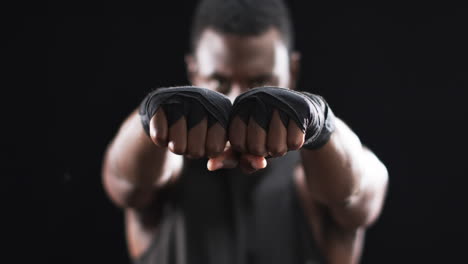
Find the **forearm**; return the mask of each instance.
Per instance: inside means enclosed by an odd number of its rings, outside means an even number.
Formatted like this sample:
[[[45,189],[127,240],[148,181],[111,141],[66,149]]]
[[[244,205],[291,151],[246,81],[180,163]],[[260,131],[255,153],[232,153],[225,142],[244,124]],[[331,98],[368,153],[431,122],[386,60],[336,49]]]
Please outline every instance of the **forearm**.
[[[318,150],[301,150],[306,181],[311,194],[315,200],[327,206],[330,210],[334,218],[342,227],[355,227],[369,224],[374,220],[380,211],[387,183],[387,172],[385,166],[368,150],[363,147],[358,137],[340,120],[336,117],[336,129],[333,133],[328,143]]]
[[[336,118],[336,128],[329,140],[324,146],[316,150],[301,149],[301,153],[307,181],[310,190],[319,201],[326,204],[334,204],[345,203],[350,197],[358,192],[362,174],[362,167],[360,161],[362,154],[362,147],[360,142],[356,135],[350,131],[343,122]]]
[[[167,165],[167,158],[168,152],[166,148],[161,148],[155,145],[145,133],[142,127],[138,113],[135,110],[123,123],[116,136],[108,147],[104,160],[103,167],[103,179],[104,185],[109,195],[119,206],[126,207],[141,207],[146,205],[152,198],[157,183],[167,178],[171,172]]]

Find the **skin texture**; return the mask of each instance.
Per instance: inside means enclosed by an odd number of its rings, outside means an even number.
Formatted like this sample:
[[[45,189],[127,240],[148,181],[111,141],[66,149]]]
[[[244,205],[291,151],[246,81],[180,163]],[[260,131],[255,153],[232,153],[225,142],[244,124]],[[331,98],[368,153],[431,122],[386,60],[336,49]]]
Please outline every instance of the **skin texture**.
[[[209,157],[207,169],[214,170],[239,166],[247,174],[268,166],[266,156],[283,156],[287,151],[300,149],[304,141],[304,135],[293,121],[286,128],[280,121],[278,113],[274,110],[268,133],[251,120],[246,124],[238,118],[234,118],[227,132],[218,123],[207,129],[206,119],[188,131],[185,119],[181,119],[168,128],[164,111],[159,109],[150,122],[150,139],[144,133],[137,114],[133,113],[124,123],[111,144],[104,159],[103,174],[104,185],[110,197],[118,205],[125,208],[128,246],[130,254],[134,259],[140,256],[148,246],[157,229],[158,216],[152,208],[159,203],[157,194],[176,181],[182,167],[181,154],[190,158]],[[375,221],[381,210],[387,186],[387,170],[372,152],[363,146],[357,136],[337,117],[336,129],[328,143],[318,150],[300,150],[303,164],[298,166],[294,176],[304,210],[310,219],[310,227],[321,250],[329,263],[357,263],[361,254],[365,229]],[[225,94],[233,101],[238,95],[254,87],[269,85],[294,89],[299,69],[299,53],[289,53],[276,29],[272,28],[257,36],[241,36],[220,33],[207,28],[202,34],[194,54],[186,56],[188,75],[193,85],[208,88]]]

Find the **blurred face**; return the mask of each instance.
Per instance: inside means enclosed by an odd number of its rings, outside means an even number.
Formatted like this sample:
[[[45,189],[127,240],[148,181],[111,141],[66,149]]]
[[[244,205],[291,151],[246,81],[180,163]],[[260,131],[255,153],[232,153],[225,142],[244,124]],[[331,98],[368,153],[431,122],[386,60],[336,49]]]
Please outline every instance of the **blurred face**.
[[[195,54],[187,57],[187,63],[189,76],[190,80],[194,86],[204,87],[217,91],[226,95],[233,101],[238,95],[252,88],[267,85],[284,87],[293,89],[295,83],[298,61],[298,55],[294,54],[290,57],[286,46],[283,42],[277,30],[273,28],[257,36],[242,36],[231,34],[223,34],[210,29],[205,30],[201,35]]]

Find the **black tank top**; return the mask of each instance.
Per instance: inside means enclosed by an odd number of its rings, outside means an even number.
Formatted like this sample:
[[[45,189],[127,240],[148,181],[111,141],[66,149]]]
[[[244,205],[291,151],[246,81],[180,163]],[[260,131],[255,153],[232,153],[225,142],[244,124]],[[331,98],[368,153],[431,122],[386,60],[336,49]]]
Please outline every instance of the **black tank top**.
[[[312,236],[311,231],[301,206],[293,179],[293,172],[300,159],[298,152],[294,151],[280,158],[269,159],[267,168],[248,176],[237,169],[209,172],[206,168],[206,159],[196,160],[185,160],[185,165],[180,180],[163,205],[163,215],[159,229],[149,248],[135,263],[140,264],[267,264],[305,263],[309,264],[324,263]]]

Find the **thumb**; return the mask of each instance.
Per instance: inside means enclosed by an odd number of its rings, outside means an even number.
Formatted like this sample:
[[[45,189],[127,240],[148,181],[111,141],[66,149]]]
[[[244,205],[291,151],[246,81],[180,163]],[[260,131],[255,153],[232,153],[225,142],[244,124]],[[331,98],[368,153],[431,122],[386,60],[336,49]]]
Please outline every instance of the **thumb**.
[[[238,159],[238,155],[229,147],[227,147],[224,151],[223,153],[216,157],[210,158],[207,163],[207,169],[211,171],[214,171],[220,169],[229,169],[237,167],[238,163],[239,163]]]
[[[243,172],[247,174],[250,174],[261,169],[264,169],[267,165],[267,161],[265,157],[253,155],[251,154],[243,154],[240,159],[240,167]]]

